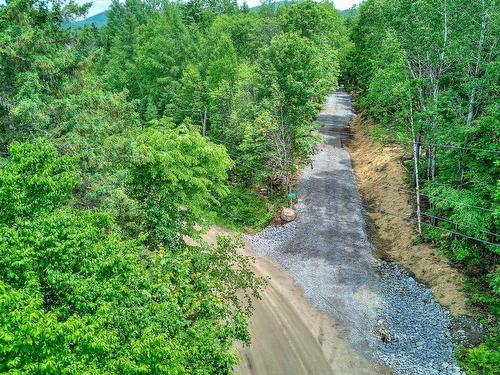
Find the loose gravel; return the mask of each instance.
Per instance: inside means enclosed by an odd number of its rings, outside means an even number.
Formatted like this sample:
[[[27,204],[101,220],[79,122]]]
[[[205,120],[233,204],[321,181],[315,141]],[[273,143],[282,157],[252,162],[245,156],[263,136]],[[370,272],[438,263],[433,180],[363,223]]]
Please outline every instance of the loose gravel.
[[[298,202],[296,206],[298,216],[296,221],[280,227],[269,227],[259,233],[246,237],[257,255],[269,257],[287,270],[302,289],[305,296],[314,307],[330,312],[337,328],[345,332],[348,342],[357,350],[373,360],[384,362],[399,374],[405,375],[462,374],[454,355],[454,348],[449,335],[450,316],[447,310],[435,302],[429,289],[419,283],[401,267],[375,258],[369,237],[366,222],[348,152],[344,149],[342,140],[345,135],[345,128],[353,114],[351,100],[348,94],[340,91],[330,95],[318,119],[325,124],[319,134],[325,139],[325,143],[313,159],[312,165],[306,168],[297,185]]]

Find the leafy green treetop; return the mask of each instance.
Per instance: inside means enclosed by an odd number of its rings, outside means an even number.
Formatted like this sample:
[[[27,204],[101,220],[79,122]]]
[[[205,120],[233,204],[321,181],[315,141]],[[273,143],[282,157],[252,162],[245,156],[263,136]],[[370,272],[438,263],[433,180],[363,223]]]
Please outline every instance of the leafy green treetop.
[[[140,133],[133,141],[129,172],[129,192],[139,203],[145,215],[145,228],[148,235],[148,242],[157,245],[180,245],[183,235],[194,235],[193,226],[198,219],[200,225],[204,216],[204,210],[217,202],[217,198],[226,193],[227,170],[233,165],[224,147],[212,143],[195,130],[190,130],[183,126],[175,127],[168,120],[164,119],[153,123],[151,127]]]

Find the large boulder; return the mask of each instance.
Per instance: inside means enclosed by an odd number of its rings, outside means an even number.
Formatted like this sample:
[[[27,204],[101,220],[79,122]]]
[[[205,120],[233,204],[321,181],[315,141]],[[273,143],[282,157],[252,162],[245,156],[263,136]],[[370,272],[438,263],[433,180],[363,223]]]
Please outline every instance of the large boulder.
[[[296,219],[297,213],[296,215],[296,211],[290,208],[284,208],[281,212],[281,219],[286,222],[290,222]]]
[[[471,317],[464,315],[456,317],[452,317],[449,328],[450,332],[451,339],[454,344],[458,346],[463,346],[468,348],[479,345],[480,343],[484,341],[485,336],[482,324]]]

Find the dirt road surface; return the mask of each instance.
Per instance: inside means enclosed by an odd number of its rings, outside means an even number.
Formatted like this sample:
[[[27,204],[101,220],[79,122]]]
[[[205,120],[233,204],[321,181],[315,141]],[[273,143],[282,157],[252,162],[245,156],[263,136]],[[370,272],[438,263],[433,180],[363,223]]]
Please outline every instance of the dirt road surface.
[[[304,297],[301,288],[297,286],[290,274],[265,257],[256,256],[248,245],[243,251],[245,255],[254,257],[253,270],[257,275],[267,279],[268,284],[260,300],[253,301],[255,309],[249,327],[252,339],[251,345],[237,347],[240,363],[235,370],[235,374],[246,375],[378,375],[387,375],[394,374],[385,366],[368,360],[347,345],[343,334],[336,329],[334,323],[328,313],[314,308]],[[209,244],[214,245],[218,235],[231,235],[235,234],[219,227],[213,227],[203,236],[203,240]],[[196,242],[186,237],[186,243],[196,246]]]
[[[269,284],[260,300],[255,302],[255,310],[249,327],[252,339],[251,346],[239,347],[240,364],[236,369],[236,374],[247,375],[305,375],[316,374],[361,375],[390,374],[389,370],[364,358],[346,344],[344,335],[336,330],[330,316],[326,313],[313,308],[303,296],[302,290],[296,285],[288,273],[264,258],[257,257],[253,270],[259,275],[269,278]]]

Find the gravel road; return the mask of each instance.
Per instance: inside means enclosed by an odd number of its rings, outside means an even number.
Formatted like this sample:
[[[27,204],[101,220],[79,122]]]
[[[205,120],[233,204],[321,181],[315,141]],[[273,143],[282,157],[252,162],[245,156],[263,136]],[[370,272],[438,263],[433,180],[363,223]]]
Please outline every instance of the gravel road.
[[[312,165],[306,168],[297,185],[298,202],[296,206],[298,217],[295,222],[281,227],[270,227],[255,235],[246,238],[257,255],[268,257],[288,271],[309,301],[314,307],[328,312],[335,322],[336,328],[344,333],[350,346],[370,360],[384,362],[397,373],[406,375],[461,374],[454,355],[448,332],[450,317],[448,312],[433,300],[430,290],[418,283],[401,267],[374,258],[364,213],[347,149],[343,145],[347,125],[354,114],[350,97],[346,92],[339,91],[328,96],[327,101],[318,119],[324,125],[319,133],[325,142],[312,160]]]
[[[235,370],[238,375],[385,375],[393,375],[389,369],[365,358],[348,345],[343,334],[335,329],[330,316],[325,312],[314,309],[304,297],[288,273],[263,257],[258,257],[253,267],[254,273],[268,278],[269,282],[260,300],[254,301],[254,310],[249,327],[252,339],[250,346],[239,347],[240,364]]]

